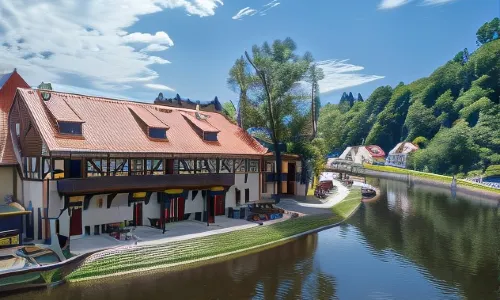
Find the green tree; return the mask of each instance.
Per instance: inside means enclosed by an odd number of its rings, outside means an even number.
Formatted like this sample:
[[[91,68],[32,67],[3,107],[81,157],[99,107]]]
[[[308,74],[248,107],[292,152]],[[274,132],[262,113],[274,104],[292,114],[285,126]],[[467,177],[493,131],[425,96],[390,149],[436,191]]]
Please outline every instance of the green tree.
[[[434,115],[432,109],[426,107],[419,101],[413,103],[410,107],[405,121],[405,125],[408,130],[408,134],[407,139],[411,140],[421,136],[428,138],[432,138],[436,133],[439,129],[439,122]]]
[[[497,16],[497,18],[494,18],[491,22],[487,22],[479,28],[476,34],[477,40],[477,44],[480,45],[487,43],[491,41],[500,34],[500,20]]]
[[[236,110],[234,104],[231,102],[226,102],[222,105],[223,109],[223,114],[228,117],[231,121],[236,122]]]
[[[249,123],[246,122],[245,117],[250,117],[250,115],[255,115],[255,108],[251,107],[248,98],[248,93],[255,83],[255,79],[249,68],[247,61],[242,57],[236,60],[235,63],[229,72],[229,76],[227,80],[228,86],[235,92],[239,92],[239,96],[238,111],[237,115],[238,119],[238,124],[241,128],[246,129],[250,128],[251,118]]]
[[[459,173],[465,173],[473,169],[474,165],[479,162],[479,147],[474,142],[471,129],[465,121],[461,121],[451,128],[442,128],[430,142],[427,148],[416,152],[413,158],[418,169],[422,170],[427,166],[430,172],[441,174],[448,174],[453,175]]]
[[[266,42],[261,46],[254,45],[252,49],[252,58],[245,50],[245,56],[255,71],[256,76],[261,80],[257,89],[268,117],[267,122],[271,132],[271,138],[273,143],[276,158],[277,172],[276,178],[281,178],[282,167],[281,158],[281,153],[279,145],[285,138],[287,133],[285,119],[293,109],[293,101],[296,100],[295,88],[298,82],[304,78],[312,62],[310,53],[300,57],[295,51],[297,47],[294,41],[290,37],[283,40],[275,40],[271,46]],[[282,192],[282,186],[278,185],[277,192],[279,196]]]

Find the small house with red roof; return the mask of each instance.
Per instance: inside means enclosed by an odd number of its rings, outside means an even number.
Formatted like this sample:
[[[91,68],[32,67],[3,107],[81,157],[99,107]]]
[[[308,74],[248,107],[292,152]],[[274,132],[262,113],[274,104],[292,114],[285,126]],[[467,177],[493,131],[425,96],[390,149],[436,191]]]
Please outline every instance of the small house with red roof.
[[[390,151],[388,155],[386,160],[385,165],[397,167],[402,168],[406,168],[407,166],[408,155],[420,149],[418,146],[410,142],[400,142]]]
[[[339,159],[347,160],[356,163],[360,164],[367,163],[371,164],[384,165],[385,161],[385,153],[382,148],[376,145],[370,145],[366,146],[357,146],[347,147],[344,151],[339,157]]]

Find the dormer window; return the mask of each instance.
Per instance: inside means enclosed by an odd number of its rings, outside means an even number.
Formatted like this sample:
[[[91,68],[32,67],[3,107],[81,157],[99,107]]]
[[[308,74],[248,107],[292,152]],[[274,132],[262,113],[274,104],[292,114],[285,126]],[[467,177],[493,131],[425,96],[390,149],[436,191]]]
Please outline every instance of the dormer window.
[[[168,125],[164,124],[153,112],[149,110],[145,107],[136,105],[130,105],[128,107],[133,116],[141,128],[144,132],[150,139],[159,140],[167,140],[167,135],[166,133],[169,128]]]
[[[217,132],[204,132],[204,137],[202,138],[206,141],[215,141],[219,140],[217,138]]]
[[[218,142],[218,134],[220,131],[209,123],[206,116],[200,120],[196,117],[188,113],[181,112],[182,115],[186,121],[190,124],[193,129],[204,141],[213,142]]]
[[[59,131],[61,134],[78,135],[82,135],[82,123],[70,122],[58,122]]]
[[[167,137],[166,133],[166,129],[164,128],[152,128],[150,127],[148,131],[149,131],[149,136],[150,138],[159,139],[166,139]]]

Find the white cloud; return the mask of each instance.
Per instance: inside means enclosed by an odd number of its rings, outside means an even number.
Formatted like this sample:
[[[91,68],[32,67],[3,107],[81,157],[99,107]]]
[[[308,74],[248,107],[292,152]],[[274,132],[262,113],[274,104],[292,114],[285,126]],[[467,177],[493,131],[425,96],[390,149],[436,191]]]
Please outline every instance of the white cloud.
[[[162,84],[156,84],[151,83],[143,85],[151,89],[159,90],[164,91],[170,91],[174,92],[176,90],[174,89]]]
[[[382,0],[382,1],[379,5],[379,9],[391,9],[399,7],[409,3],[412,0]]]
[[[261,10],[260,11],[249,7],[246,7],[240,10],[237,14],[232,17],[232,19],[236,20],[240,20],[244,17],[249,16],[255,16],[258,12],[260,16],[264,16],[267,15],[267,11],[281,4],[277,1],[279,0],[274,0],[270,2],[264,5],[263,4],[263,9]]]
[[[457,0],[424,0],[423,3],[423,5],[440,5],[448,3],[455,1]]]
[[[134,100],[138,100],[130,97],[125,96],[121,94],[92,89],[79,87],[75,86],[59,84],[52,84],[52,89],[55,91],[71,93],[76,94],[105,97],[116,99]]]
[[[167,64],[171,63],[171,62],[162,58],[155,56],[151,56],[148,58],[151,64]]]
[[[246,16],[252,16],[256,14],[257,10],[249,8],[251,7],[246,7],[246,8],[241,9],[237,14],[232,17],[232,19],[237,20],[239,20]]]
[[[260,10],[260,15],[262,16],[266,15],[266,12],[275,7],[281,4],[280,2],[277,2],[277,0],[273,0],[273,1],[263,6],[265,7],[261,12]]]
[[[12,69],[16,67],[26,80],[34,85],[42,81],[67,84],[70,77],[88,81],[97,89],[126,88],[135,82],[147,82],[159,77],[158,73],[152,69],[150,65],[168,63],[166,59],[148,55],[149,52],[172,46],[173,42],[164,31],[155,34],[136,32],[129,34],[126,30],[143,16],[160,12],[165,9],[184,8],[187,13],[201,17],[212,16],[219,5],[223,5],[222,0],[110,0],[106,1],[96,0],[81,1],[77,0],[52,1],[47,0],[0,0],[0,69]],[[149,44],[141,51],[131,46],[131,42]]]
[[[325,76],[323,80],[319,81],[320,92],[325,93],[346,88],[360,85],[384,78],[385,76],[358,74],[357,72],[364,70],[364,67],[347,63],[348,59],[345,60],[329,60],[319,61],[316,63],[318,67],[322,69]]]
[[[164,45],[156,44],[151,44],[146,47],[140,50],[142,52],[158,52],[163,51],[169,49],[169,47]]]
[[[127,35],[123,37],[124,41],[130,43],[152,43],[164,45],[171,47],[175,44],[173,42],[167,33],[163,31],[159,31],[161,32],[157,32],[154,36],[148,33],[140,33],[138,32]]]

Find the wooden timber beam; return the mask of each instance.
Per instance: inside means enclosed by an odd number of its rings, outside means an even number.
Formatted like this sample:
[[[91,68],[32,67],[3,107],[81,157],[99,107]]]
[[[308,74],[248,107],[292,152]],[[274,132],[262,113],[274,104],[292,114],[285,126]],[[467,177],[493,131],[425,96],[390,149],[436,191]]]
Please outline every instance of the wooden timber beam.
[[[94,159],[87,159],[87,160],[97,172],[99,172],[101,175],[102,176],[104,175],[101,168],[98,167],[93,160]]]
[[[109,194],[107,197],[107,208],[108,210],[111,206],[112,202],[117,195],[117,193],[111,193],[113,194]]]
[[[85,195],[84,198],[83,209],[86,210],[88,209],[90,202],[90,201],[93,196],[94,195]]]

